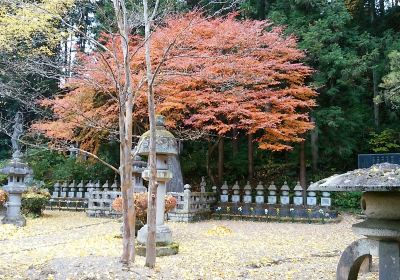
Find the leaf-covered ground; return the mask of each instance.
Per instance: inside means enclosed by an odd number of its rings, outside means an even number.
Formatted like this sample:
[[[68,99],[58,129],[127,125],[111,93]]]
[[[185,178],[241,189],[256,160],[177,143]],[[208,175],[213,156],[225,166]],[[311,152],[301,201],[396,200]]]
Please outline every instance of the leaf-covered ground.
[[[188,224],[182,223],[168,223],[173,231],[174,238],[180,245],[180,254],[173,256],[158,258],[155,271],[144,268],[144,257],[137,257],[136,263],[129,269],[122,267],[118,260],[121,250],[121,239],[117,237],[121,226],[117,220],[86,217],[84,213],[46,211],[43,218],[29,219],[27,227],[19,228],[8,225],[0,225],[0,279],[158,279],[300,279],[335,279],[336,266],[342,250],[354,240],[358,238],[351,230],[351,224],[357,222],[354,217],[345,215],[342,223],[329,225],[278,223],[268,223],[232,221],[208,221]],[[377,279],[376,271],[361,276],[360,279]]]

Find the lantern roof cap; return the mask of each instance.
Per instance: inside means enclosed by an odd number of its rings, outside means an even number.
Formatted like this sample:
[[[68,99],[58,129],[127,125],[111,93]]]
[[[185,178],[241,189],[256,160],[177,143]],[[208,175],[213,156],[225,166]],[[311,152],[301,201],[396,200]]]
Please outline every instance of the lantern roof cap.
[[[178,147],[176,139],[172,133],[168,131],[165,127],[165,117],[157,114],[156,119],[156,154],[173,155],[178,155]],[[142,134],[136,147],[134,153],[138,155],[148,155],[150,151],[150,130],[149,130]]]
[[[388,163],[381,163],[371,166],[370,168],[358,169],[342,174],[334,175],[311,184],[308,190],[313,191],[365,191],[377,192],[400,191],[400,165]]]
[[[25,176],[29,175],[33,173],[32,169],[29,168],[28,164],[23,161],[22,158],[22,153],[18,150],[13,153],[12,159],[6,164],[6,166],[1,169],[0,168],[0,173],[10,176],[17,175]]]

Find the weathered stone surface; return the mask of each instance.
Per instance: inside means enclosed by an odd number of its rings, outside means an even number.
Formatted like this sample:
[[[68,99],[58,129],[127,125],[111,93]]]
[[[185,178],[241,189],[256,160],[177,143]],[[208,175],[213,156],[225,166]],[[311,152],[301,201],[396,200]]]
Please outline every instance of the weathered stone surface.
[[[368,218],[379,219],[396,220],[400,220],[400,193],[382,192],[367,192],[363,194],[361,201],[361,206],[364,212]]]
[[[156,256],[158,257],[174,255],[178,254],[179,250],[179,244],[174,242],[166,245],[161,245],[157,244],[156,249]],[[146,245],[140,244],[135,245],[136,253],[140,256],[146,256]]]
[[[358,234],[363,235],[372,239],[379,240],[398,240],[400,243],[400,221],[381,220],[377,219],[368,219],[360,223],[354,224],[352,227],[353,231]]]
[[[165,225],[157,225],[156,230],[156,242],[159,243],[163,243],[168,244],[172,242],[172,233],[168,226],[164,224]],[[148,225],[146,224],[138,231],[137,240],[138,242],[142,244],[146,244],[147,240],[148,230]]]
[[[376,191],[380,192],[395,191],[400,192],[400,165],[387,163],[381,163],[365,169],[358,169],[342,174],[329,177],[312,184],[310,186],[308,190],[321,191]]]
[[[349,246],[345,250],[342,254],[338,264],[336,276],[336,280],[356,280],[362,264],[366,261],[365,260],[370,258],[373,253],[374,248],[378,248],[378,242],[373,240],[365,239],[361,239],[354,242]]]
[[[379,280],[400,280],[400,263],[399,261],[400,253],[399,243],[394,242],[379,241]]]

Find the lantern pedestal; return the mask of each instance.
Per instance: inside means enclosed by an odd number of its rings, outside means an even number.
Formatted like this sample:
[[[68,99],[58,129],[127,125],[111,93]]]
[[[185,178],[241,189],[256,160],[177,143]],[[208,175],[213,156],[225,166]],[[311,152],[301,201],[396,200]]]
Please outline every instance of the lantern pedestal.
[[[26,189],[26,187],[20,188],[16,188],[4,187],[3,190],[9,193],[9,200],[6,204],[7,209],[5,217],[2,219],[2,223],[5,224],[13,224],[21,227],[26,225],[26,219],[22,216],[21,211],[21,204],[22,194]]]

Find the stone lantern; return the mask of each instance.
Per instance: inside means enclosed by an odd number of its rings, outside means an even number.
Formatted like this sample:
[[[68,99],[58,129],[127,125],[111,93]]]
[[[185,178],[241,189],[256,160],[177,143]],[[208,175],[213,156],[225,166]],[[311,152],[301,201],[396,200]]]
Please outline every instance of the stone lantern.
[[[239,203],[240,201],[240,188],[238,182],[239,181],[236,181],[232,188],[233,193],[232,198],[232,203]]]
[[[157,190],[157,199],[156,206],[157,204],[156,223],[156,242],[161,243],[168,244],[172,242],[172,233],[168,226],[164,224],[166,184],[172,178],[173,174],[168,168],[168,158],[178,154],[178,146],[176,138],[170,132],[165,129],[165,117],[158,115],[156,118],[156,166],[157,170],[156,179],[158,185]],[[150,149],[150,131],[147,131],[142,135],[136,148],[136,153],[139,155],[149,155]],[[147,242],[148,228],[147,224],[139,230],[137,239],[139,243],[144,244]],[[149,180],[150,174],[150,169],[146,169],[141,173],[144,180]]]
[[[276,204],[277,202],[277,197],[276,195],[277,189],[274,183],[275,182],[271,182],[270,186],[268,188],[268,204]]]
[[[332,191],[362,191],[361,207],[367,218],[362,222],[353,225],[352,229],[356,233],[365,236],[366,238],[355,241],[342,253],[337,269],[336,280],[356,280],[362,263],[369,260],[373,256],[379,257],[379,280],[389,280],[400,279],[400,165],[385,163],[375,165],[366,169],[359,169],[339,175],[335,175],[317,182],[310,186],[310,190],[327,192]]]
[[[244,191],[243,202],[246,203],[252,203],[252,189],[249,181],[247,181],[246,186],[245,184]]]
[[[227,182],[225,181],[221,188],[220,202],[221,201],[223,203],[229,202],[229,188]]]
[[[9,196],[9,200],[6,204],[7,210],[6,215],[1,222],[4,224],[13,224],[17,226],[25,226],[26,222],[25,218],[21,215],[21,203],[22,193],[27,190],[26,182],[26,178],[32,174],[32,171],[25,162],[22,161],[22,153],[19,151],[15,151],[10,161],[4,168],[0,170],[0,173],[4,174],[8,176],[8,184],[2,188],[7,192]]]
[[[294,188],[294,192],[293,203],[297,206],[303,205],[303,189],[299,182],[298,181]]]
[[[133,164],[132,162],[133,167],[132,172],[133,188],[134,192],[138,193],[142,192],[146,192],[147,190],[143,183],[143,179],[141,175],[142,173],[145,169],[147,165],[147,164],[144,160],[143,162],[141,156],[136,155],[133,160]]]
[[[256,187],[256,197],[255,199],[257,204],[263,204],[264,202],[264,185],[263,187],[261,180]]]
[[[290,202],[289,193],[290,189],[286,181],[285,181],[280,190],[281,193],[280,198],[280,203],[283,205],[288,205]]]

